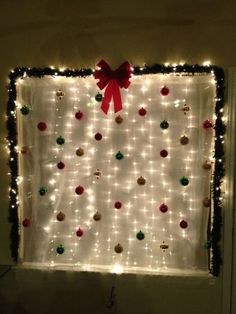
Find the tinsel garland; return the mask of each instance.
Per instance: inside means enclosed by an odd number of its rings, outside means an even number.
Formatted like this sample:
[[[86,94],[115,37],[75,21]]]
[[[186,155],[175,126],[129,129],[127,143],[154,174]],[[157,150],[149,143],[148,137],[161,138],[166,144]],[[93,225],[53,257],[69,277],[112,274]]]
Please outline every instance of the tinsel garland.
[[[168,66],[157,64],[143,67],[133,66],[133,75],[156,74],[165,74],[184,75],[188,76],[195,75],[210,74],[214,75],[216,83],[216,98],[215,109],[216,119],[214,127],[215,131],[215,144],[214,153],[215,161],[212,192],[213,196],[213,216],[212,227],[209,240],[212,252],[210,271],[214,276],[218,276],[220,272],[220,266],[222,262],[220,244],[221,236],[222,216],[221,185],[225,170],[224,165],[224,148],[222,138],[225,133],[225,126],[222,120],[223,115],[222,110],[224,103],[224,73],[222,69],[216,66],[185,65]],[[12,224],[11,235],[11,250],[12,258],[17,262],[19,242],[18,196],[18,188],[17,184],[18,170],[18,158],[16,149],[17,143],[17,133],[15,108],[16,94],[16,80],[20,78],[29,77],[41,78],[45,76],[51,76],[55,77],[59,76],[68,77],[86,77],[93,74],[93,69],[88,69],[72,70],[68,69],[62,70],[48,67],[44,68],[39,68],[17,67],[9,75],[10,82],[8,88],[9,98],[7,106],[7,122],[8,134],[7,139],[10,152],[9,157],[9,164],[11,172],[10,190],[9,195],[10,199],[9,210],[9,220]]]

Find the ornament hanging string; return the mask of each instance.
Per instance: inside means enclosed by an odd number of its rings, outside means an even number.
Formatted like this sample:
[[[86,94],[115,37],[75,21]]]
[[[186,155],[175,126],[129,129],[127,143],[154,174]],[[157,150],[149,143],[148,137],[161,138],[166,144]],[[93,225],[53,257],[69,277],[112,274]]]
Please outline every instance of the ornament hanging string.
[[[120,65],[120,67],[113,71],[107,63],[103,59],[96,65],[100,68],[97,70],[95,70],[94,75],[95,79],[99,79],[98,86],[101,90],[106,87],[103,100],[101,106],[101,108],[106,115],[109,109],[110,103],[113,96],[114,108],[115,113],[122,110],[122,101],[120,92],[120,88],[128,88],[131,82],[128,80],[131,76],[131,69],[130,65],[127,61]]]

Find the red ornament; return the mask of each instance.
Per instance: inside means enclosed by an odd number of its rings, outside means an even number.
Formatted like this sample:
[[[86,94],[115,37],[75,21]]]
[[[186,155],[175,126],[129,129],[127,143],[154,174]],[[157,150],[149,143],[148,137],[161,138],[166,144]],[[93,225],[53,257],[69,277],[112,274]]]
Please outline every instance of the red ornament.
[[[114,207],[117,209],[120,209],[122,207],[122,203],[118,201],[114,203]]]
[[[76,119],[81,120],[83,117],[84,116],[82,112],[80,111],[76,112],[75,115]]]
[[[65,164],[63,162],[59,162],[57,165],[57,168],[60,169],[60,170],[65,168]]]
[[[164,149],[160,151],[160,156],[164,158],[168,156],[168,151]]]
[[[29,227],[31,223],[30,219],[26,218],[25,218],[22,223],[23,226],[25,227]]]
[[[81,195],[84,193],[84,188],[83,187],[79,185],[78,188],[77,186],[75,190],[76,194]]]
[[[202,125],[204,129],[209,129],[213,127],[213,125],[211,121],[209,120],[205,120]]]
[[[166,86],[162,87],[162,88],[160,92],[162,96],[167,96],[169,93],[170,92],[168,87]]]
[[[96,140],[99,141],[102,139],[102,134],[98,132],[97,132],[94,137],[95,137]]]
[[[139,109],[139,115],[141,116],[145,116],[147,112],[146,113],[146,109],[142,107],[142,108]]]
[[[179,225],[180,225],[180,227],[184,229],[188,227],[188,223],[184,220],[182,220]]]
[[[159,208],[162,213],[164,213],[168,211],[168,206],[167,205],[163,203],[163,204],[160,205]]]
[[[82,237],[84,233],[83,229],[79,228],[76,232],[76,234],[78,237]]]
[[[129,78],[131,77],[131,68],[129,62],[124,62],[120,67],[113,71],[107,63],[103,59],[96,65],[100,68],[94,72],[95,79],[99,79],[98,86],[101,90],[105,88],[104,96],[101,107],[102,111],[107,115],[112,97],[114,104],[114,109],[115,113],[122,110],[122,101],[120,92],[120,88],[128,88],[130,84]]]
[[[39,122],[37,126],[40,131],[45,131],[47,128],[47,124],[44,122]]]

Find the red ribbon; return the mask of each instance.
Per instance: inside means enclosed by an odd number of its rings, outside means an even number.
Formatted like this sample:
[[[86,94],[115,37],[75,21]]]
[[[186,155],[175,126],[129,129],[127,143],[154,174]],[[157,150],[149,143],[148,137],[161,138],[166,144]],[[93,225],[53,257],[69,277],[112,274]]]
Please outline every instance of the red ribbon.
[[[130,84],[129,78],[131,77],[131,68],[129,62],[124,62],[120,67],[113,71],[107,63],[103,59],[96,65],[100,68],[95,71],[94,75],[95,79],[99,79],[98,86],[101,90],[106,88],[101,106],[101,108],[106,115],[109,109],[110,103],[113,96],[114,105],[114,109],[115,113],[122,110],[122,102],[121,98],[120,89],[123,87],[127,89]]]

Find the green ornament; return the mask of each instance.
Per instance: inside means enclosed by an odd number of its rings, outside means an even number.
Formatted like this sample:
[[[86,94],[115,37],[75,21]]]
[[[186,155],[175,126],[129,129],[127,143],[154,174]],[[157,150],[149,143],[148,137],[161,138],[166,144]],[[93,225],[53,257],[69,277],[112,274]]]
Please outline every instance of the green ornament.
[[[57,253],[59,254],[63,254],[65,250],[64,246],[61,244],[57,247]]]
[[[26,106],[23,106],[20,110],[23,115],[25,115],[29,114],[30,109]]]
[[[208,250],[209,249],[211,248],[211,241],[206,241],[204,244],[204,248]]]
[[[95,96],[95,100],[98,102],[101,102],[103,98],[103,95],[98,92]]]
[[[120,160],[124,158],[124,156],[119,150],[118,153],[116,155],[116,159]]]
[[[142,240],[145,238],[145,234],[140,230],[136,235],[137,239],[141,241]]]
[[[180,182],[183,186],[187,186],[189,183],[189,179],[183,176],[180,180]]]
[[[63,145],[65,143],[65,139],[61,136],[59,136],[56,140],[57,144],[59,145]]]
[[[39,194],[42,196],[46,194],[48,190],[46,187],[41,187],[39,191]]]
[[[163,120],[160,124],[161,129],[167,129],[169,127],[169,123],[165,120]]]

